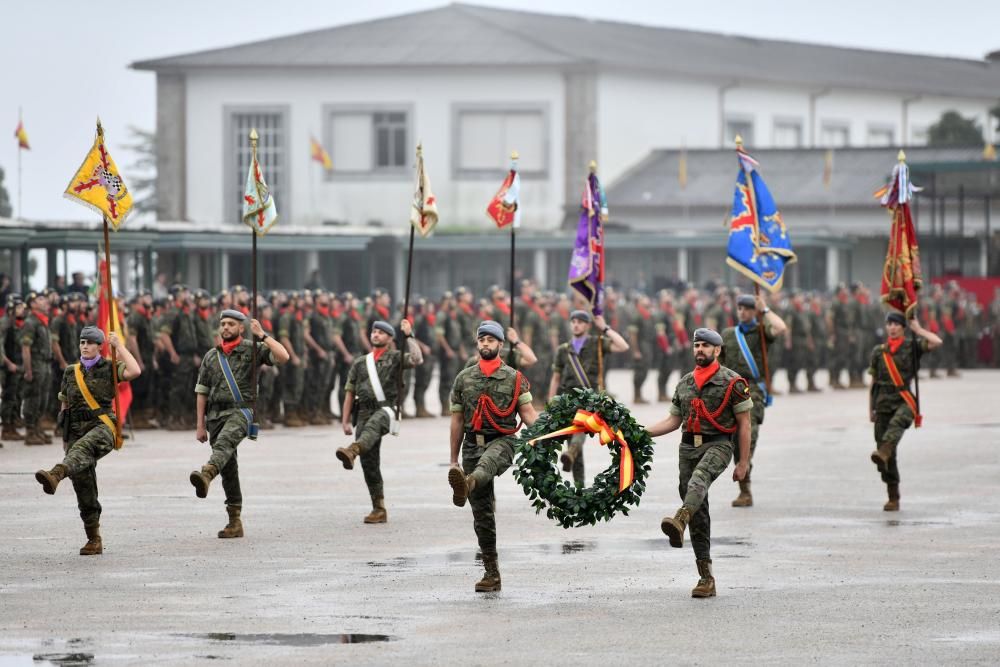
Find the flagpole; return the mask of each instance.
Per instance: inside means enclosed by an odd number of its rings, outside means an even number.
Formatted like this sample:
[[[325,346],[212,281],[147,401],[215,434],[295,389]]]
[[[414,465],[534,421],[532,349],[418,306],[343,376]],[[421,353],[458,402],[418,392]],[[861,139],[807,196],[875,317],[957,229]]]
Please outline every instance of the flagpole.
[[[111,261],[109,223],[107,216],[102,216],[105,257],[105,274],[104,278],[108,303],[108,332],[116,331],[117,327],[115,320],[116,311],[111,280]],[[119,390],[119,381],[117,369],[117,358],[115,346],[109,345],[112,365],[112,376],[114,391],[114,409],[116,417],[115,432],[115,443],[120,443],[122,439],[122,424],[123,418],[120,407]],[[100,124],[98,124],[98,134],[103,135]]]
[[[589,174],[585,181],[585,190],[588,200],[588,237],[590,227],[593,223],[595,214],[594,205],[594,193],[591,186],[590,175],[596,174],[597,165],[595,160],[591,160],[588,166]],[[597,383],[599,392],[604,392],[604,370],[603,343],[604,335],[602,330],[597,337],[598,368]],[[603,254],[603,235],[600,225],[600,212],[596,212],[598,217],[597,223],[599,227],[595,229]],[[595,288],[594,301],[591,307],[591,314],[594,315],[594,308],[597,304],[598,296],[597,291],[603,287],[594,281]]]
[[[251,417],[252,424],[257,422],[258,366],[257,341],[251,330],[249,337],[251,344]],[[252,294],[251,313],[252,321],[257,319],[258,282],[257,269],[257,235],[256,230],[251,223],[250,228],[252,240],[251,275],[251,290]],[[251,144],[251,166],[257,162],[257,152],[259,137],[256,128],[252,128],[249,137]],[[263,206],[263,200],[259,203]]]
[[[515,209],[514,218],[511,225],[510,266],[510,328],[515,328],[515,306],[514,302],[515,286],[515,270],[516,260],[515,256],[516,250],[516,222],[518,213]],[[516,162],[519,158],[519,154],[516,150],[511,152],[512,167]],[[515,205],[520,207],[519,200]]]
[[[920,356],[918,353],[919,339],[914,332],[910,329],[912,343],[911,347],[912,353],[912,360],[914,371],[914,400],[916,408],[916,413],[914,416],[915,427],[920,427],[922,419],[920,407],[919,373],[920,369]],[[905,223],[906,215],[906,211],[901,207],[909,205],[910,198],[906,196],[906,203],[902,203],[898,204],[898,211],[894,212],[894,215],[898,215]],[[901,148],[897,155],[897,159],[901,169],[904,167],[906,158],[904,151]],[[913,318],[915,321],[918,308],[913,308]],[[901,196],[905,193],[900,192]],[[917,298],[919,304],[919,295]]]
[[[22,154],[24,149],[21,145],[19,136],[18,157],[17,161],[18,175],[18,194],[17,215],[17,219],[23,219],[22,204]],[[23,129],[22,109],[19,105],[19,127]]]
[[[415,237],[415,226],[410,224],[406,275],[402,315],[402,319],[407,319],[408,313],[411,285],[413,257]],[[405,399],[403,389],[404,360],[406,352],[405,340],[400,352],[399,371],[397,375],[397,394],[396,417],[397,421],[401,418],[403,411],[403,404]],[[418,143],[416,150],[417,188],[420,196],[420,210],[423,210],[424,193],[423,186],[423,166],[422,143]]]

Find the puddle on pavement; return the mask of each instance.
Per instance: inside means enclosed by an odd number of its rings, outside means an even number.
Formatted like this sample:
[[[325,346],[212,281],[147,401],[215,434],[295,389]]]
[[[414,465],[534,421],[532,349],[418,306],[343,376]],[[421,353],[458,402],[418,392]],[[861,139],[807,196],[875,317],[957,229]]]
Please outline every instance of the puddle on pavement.
[[[91,665],[94,660],[94,655],[89,653],[52,653],[48,654],[33,654],[33,663],[40,663],[44,665],[57,665],[61,667],[73,667]]]
[[[886,525],[891,527],[906,526],[953,526],[953,522],[941,521],[901,520],[886,520]]]
[[[335,644],[382,642],[395,641],[397,637],[381,634],[315,634],[311,633],[291,634],[247,634],[225,633],[208,633],[206,634],[191,634],[182,636],[198,639],[204,639],[212,641],[283,646],[288,647],[311,647]]]

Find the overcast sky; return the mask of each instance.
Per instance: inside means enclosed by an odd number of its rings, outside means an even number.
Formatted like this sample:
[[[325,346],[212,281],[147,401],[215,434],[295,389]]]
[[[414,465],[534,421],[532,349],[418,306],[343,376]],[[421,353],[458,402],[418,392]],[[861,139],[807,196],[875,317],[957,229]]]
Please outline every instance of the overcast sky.
[[[60,196],[92,142],[96,115],[101,115],[113,156],[127,177],[132,155],[123,145],[129,143],[128,125],[152,130],[156,123],[154,74],[127,69],[130,62],[216,47],[446,5],[430,0],[371,0],[363,4],[337,0],[169,0],[163,3],[138,0],[114,5],[64,0],[40,0],[33,2],[7,2],[2,12],[4,35],[0,42],[0,125],[0,162],[6,173],[5,183],[15,208],[17,204],[17,148],[12,135],[21,105],[32,149],[23,153],[23,216],[30,219],[84,219],[93,214]],[[1000,48],[1000,3],[995,0],[913,0],[892,4],[858,0],[818,3],[795,0],[700,0],[620,0],[612,3],[594,0],[478,0],[477,4],[752,36],[898,51],[918,52],[981,59],[985,53]]]

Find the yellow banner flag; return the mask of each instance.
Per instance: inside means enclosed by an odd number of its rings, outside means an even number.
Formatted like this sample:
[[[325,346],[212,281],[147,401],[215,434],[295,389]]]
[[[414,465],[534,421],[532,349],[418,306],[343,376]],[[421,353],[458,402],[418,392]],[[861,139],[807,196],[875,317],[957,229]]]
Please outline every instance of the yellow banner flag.
[[[93,146],[67,187],[64,196],[101,213],[116,231],[123,223],[131,211],[133,203],[132,197],[105,145],[103,130],[98,120],[96,137]]]

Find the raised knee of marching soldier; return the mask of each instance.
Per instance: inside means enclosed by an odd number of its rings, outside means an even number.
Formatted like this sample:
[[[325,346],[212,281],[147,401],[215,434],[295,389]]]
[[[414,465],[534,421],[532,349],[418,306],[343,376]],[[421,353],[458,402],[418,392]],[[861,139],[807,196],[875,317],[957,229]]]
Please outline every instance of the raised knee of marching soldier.
[[[711,485],[712,480],[707,472],[696,468],[687,484],[687,488],[684,498],[684,504],[689,506],[692,511],[697,510],[707,495],[709,486]]]

